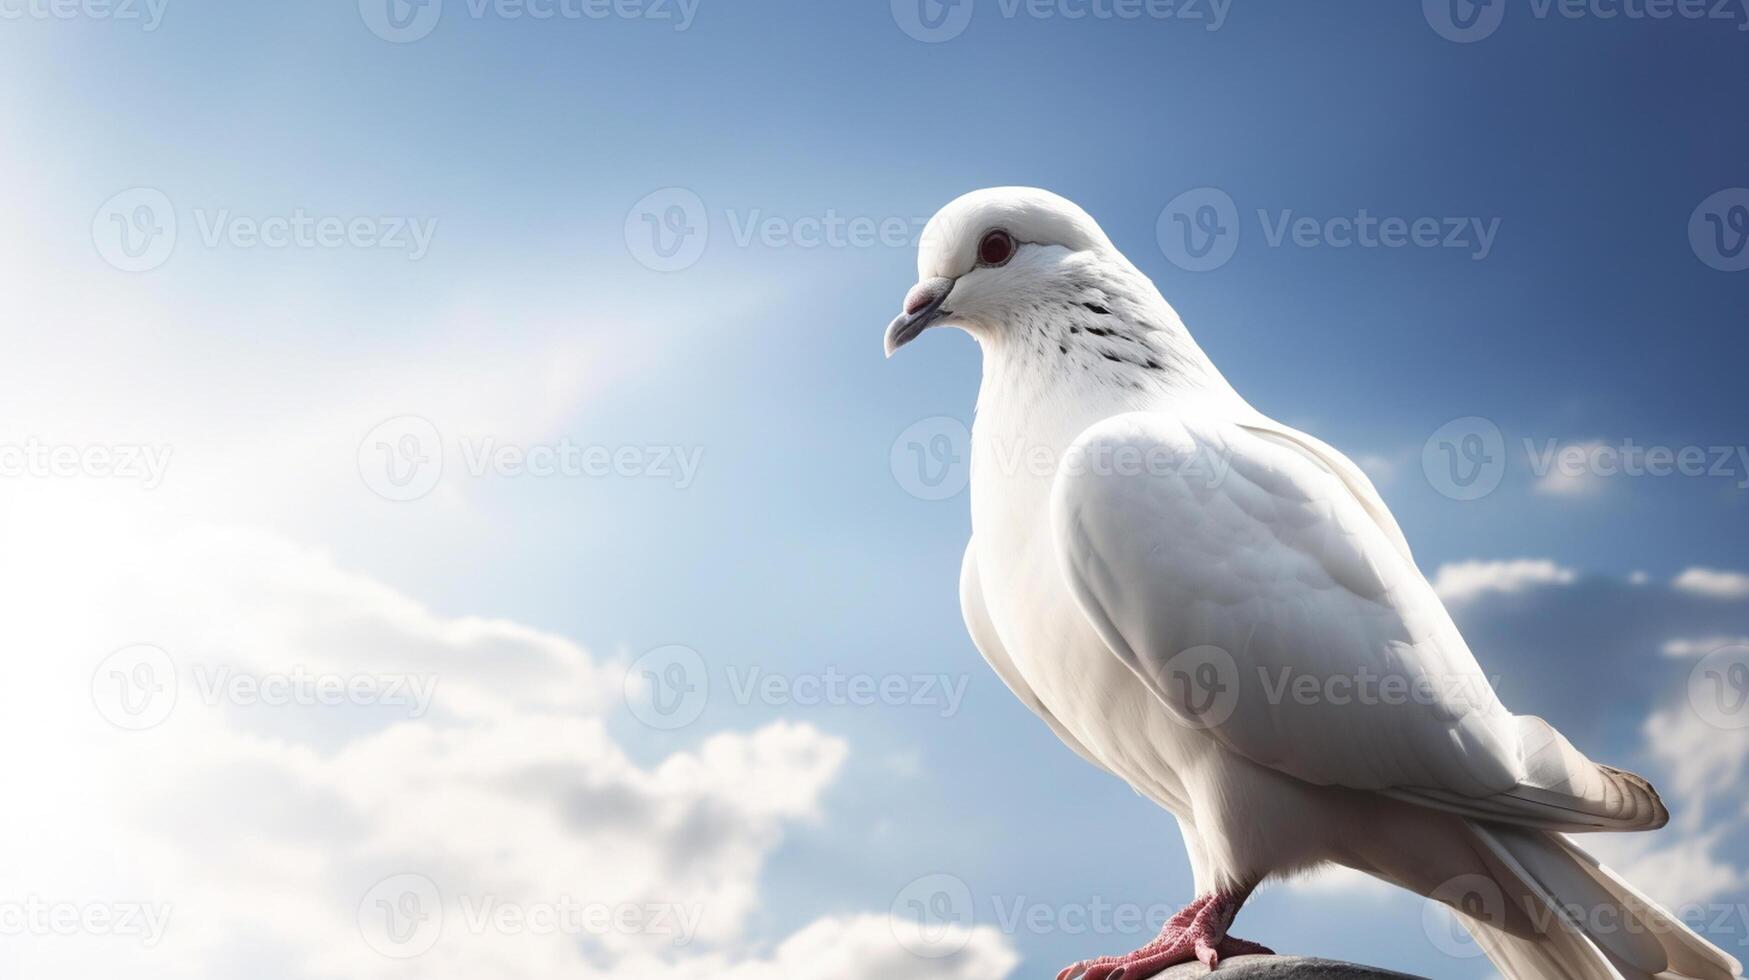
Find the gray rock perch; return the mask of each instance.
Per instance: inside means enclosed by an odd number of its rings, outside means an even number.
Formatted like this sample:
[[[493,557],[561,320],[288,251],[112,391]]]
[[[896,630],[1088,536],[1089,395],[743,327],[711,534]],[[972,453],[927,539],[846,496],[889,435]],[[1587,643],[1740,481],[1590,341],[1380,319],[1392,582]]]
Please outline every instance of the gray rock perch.
[[[1220,962],[1217,971],[1209,971],[1199,963],[1192,962],[1172,967],[1157,975],[1153,980],[1188,980],[1211,977],[1221,980],[1426,980],[1406,974],[1316,958],[1292,956],[1241,956]]]

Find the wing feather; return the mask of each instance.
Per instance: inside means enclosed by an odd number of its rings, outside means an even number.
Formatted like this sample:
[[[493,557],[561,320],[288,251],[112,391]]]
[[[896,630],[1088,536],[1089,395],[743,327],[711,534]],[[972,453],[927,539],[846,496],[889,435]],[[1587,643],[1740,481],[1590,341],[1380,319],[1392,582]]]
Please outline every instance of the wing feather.
[[[1081,435],[1054,487],[1053,514],[1064,572],[1078,603],[1107,644],[1187,727],[1200,729],[1247,758],[1317,784],[1369,789],[1479,816],[1564,830],[1653,825],[1663,809],[1642,779],[1592,764],[1540,719],[1517,718],[1504,708],[1436,594],[1415,565],[1400,529],[1362,472],[1333,449],[1290,429],[1137,412],[1106,420]]]

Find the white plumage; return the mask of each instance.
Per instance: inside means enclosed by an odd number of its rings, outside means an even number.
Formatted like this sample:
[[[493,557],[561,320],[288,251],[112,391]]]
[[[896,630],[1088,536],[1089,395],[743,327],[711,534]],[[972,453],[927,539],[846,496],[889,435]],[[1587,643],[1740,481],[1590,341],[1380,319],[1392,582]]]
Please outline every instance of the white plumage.
[[[1038,189],[1001,188],[966,194],[935,215],[924,232],[917,284],[887,336],[889,353],[937,321],[967,329],[983,347],[984,373],[973,434],[972,537],[962,566],[961,601],[971,637],[1007,686],[1072,749],[1175,814],[1189,850],[1199,893],[1233,900],[1210,929],[1188,927],[1133,955],[1079,964],[1085,975],[1139,979],[1188,949],[1210,962],[1240,901],[1267,878],[1336,862],[1466,908],[1465,923],[1511,980],[1680,977],[1729,980],[1741,967],[1566,841],[1558,832],[1651,829],[1668,820],[1655,792],[1639,777],[1592,763],[1542,720],[1514,715],[1500,702],[1366,475],[1334,449],[1253,410],[1221,376],[1156,289],[1073,203]],[[1617,918],[1571,914],[1604,907]]]

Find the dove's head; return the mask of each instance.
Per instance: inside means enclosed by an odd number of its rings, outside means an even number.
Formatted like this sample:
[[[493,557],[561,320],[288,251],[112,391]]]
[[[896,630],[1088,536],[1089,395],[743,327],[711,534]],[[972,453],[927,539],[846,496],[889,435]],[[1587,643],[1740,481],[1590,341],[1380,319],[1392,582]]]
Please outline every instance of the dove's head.
[[[906,296],[902,312],[885,331],[885,346],[888,356],[931,326],[945,322],[985,336],[1026,317],[1024,313],[1061,300],[1105,268],[1116,274],[1131,268],[1091,217],[1069,200],[1037,188],[1003,187],[973,191],[944,206],[927,224],[922,235],[918,261],[919,280]]]

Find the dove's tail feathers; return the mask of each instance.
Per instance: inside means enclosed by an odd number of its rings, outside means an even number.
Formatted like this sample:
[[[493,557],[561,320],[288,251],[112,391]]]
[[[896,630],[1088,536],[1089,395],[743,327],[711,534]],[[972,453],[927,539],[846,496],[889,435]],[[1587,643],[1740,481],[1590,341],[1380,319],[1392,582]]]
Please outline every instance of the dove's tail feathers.
[[[1543,719],[1533,716],[1518,716],[1515,721],[1527,776],[1516,786],[1490,797],[1469,797],[1443,790],[1418,788],[1393,791],[1390,795],[1483,820],[1521,825],[1559,832],[1632,831],[1657,829],[1667,823],[1670,815],[1653,787],[1639,775],[1593,762]]]
[[[1460,919],[1506,980],[1737,980],[1742,966],[1732,957],[1691,930],[1677,918],[1561,836],[1537,830],[1472,822],[1468,825],[1489,875],[1448,883],[1432,895],[1457,909]]]

